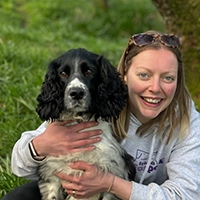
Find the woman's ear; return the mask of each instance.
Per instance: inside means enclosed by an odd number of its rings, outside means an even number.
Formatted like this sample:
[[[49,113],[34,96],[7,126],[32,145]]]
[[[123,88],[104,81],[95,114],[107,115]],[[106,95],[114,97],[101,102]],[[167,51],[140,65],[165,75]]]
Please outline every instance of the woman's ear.
[[[124,83],[127,84],[127,77],[128,76],[124,75]]]

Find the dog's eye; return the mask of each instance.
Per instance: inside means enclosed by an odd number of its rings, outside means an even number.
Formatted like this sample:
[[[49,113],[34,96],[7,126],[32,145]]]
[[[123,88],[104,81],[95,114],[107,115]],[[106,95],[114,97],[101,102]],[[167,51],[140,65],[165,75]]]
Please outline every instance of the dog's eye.
[[[67,77],[67,73],[63,71],[63,72],[60,73],[60,76],[64,78]]]
[[[88,76],[93,74],[93,71],[89,69],[88,68],[85,72],[85,75]]]

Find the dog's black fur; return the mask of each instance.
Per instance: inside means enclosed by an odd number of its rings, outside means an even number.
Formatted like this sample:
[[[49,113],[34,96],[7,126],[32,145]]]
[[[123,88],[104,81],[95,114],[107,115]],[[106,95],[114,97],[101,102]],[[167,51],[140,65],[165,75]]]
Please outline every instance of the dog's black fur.
[[[126,103],[127,95],[127,89],[116,69],[111,65],[109,61],[102,56],[80,48],[70,50],[51,62],[48,67],[44,82],[42,86],[41,94],[38,95],[37,100],[39,103],[36,111],[42,120],[57,120],[76,119],[87,120],[94,119],[100,122],[100,128],[105,129],[102,137],[106,137],[107,143],[103,144],[99,143],[98,150],[87,153],[89,155],[78,155],[77,159],[86,161],[97,165],[99,168],[112,173],[125,179],[133,180],[135,175],[135,169],[132,161],[132,157],[124,151],[112,135],[111,128],[103,123],[108,123],[112,119],[116,120]],[[41,166],[39,172],[41,177],[40,188],[44,196],[44,200],[49,200],[48,193],[47,181],[51,180],[49,176],[53,176],[53,174],[49,174],[44,175],[46,171],[50,171],[52,164],[48,164],[47,162],[51,163],[54,158],[47,158],[46,167]],[[112,163],[112,167],[106,167],[107,169],[101,166],[100,159],[98,159],[98,154],[103,157],[105,152],[100,147],[108,144],[112,144],[114,149],[120,154],[114,159],[112,154],[107,159],[106,163]],[[105,193],[92,199],[117,199],[115,196]],[[72,162],[76,155],[72,155],[58,158],[62,160],[65,159],[67,165],[68,162]],[[92,152],[96,154],[97,161],[87,160],[88,157]],[[50,198],[55,197],[56,200],[60,200],[65,198],[60,191],[60,193],[57,197],[54,193]],[[72,173],[67,168],[66,173]],[[63,169],[52,169],[54,170],[63,171]],[[71,161],[67,158],[71,157]],[[104,163],[103,166],[107,164]]]

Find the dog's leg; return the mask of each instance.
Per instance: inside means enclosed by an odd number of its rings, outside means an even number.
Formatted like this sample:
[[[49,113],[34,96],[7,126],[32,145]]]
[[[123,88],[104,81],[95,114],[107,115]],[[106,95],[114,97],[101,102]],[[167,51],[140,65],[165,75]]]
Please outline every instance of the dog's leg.
[[[110,193],[104,193],[102,199],[100,200],[120,200],[120,198],[119,198],[114,195]]]
[[[82,198],[84,199],[76,198],[76,196],[69,196],[71,195],[67,196],[68,197],[64,200],[102,200],[102,195],[100,194],[96,194],[98,195],[95,195],[89,198],[86,199]],[[105,198],[105,200],[106,200],[106,199]],[[110,200],[111,200],[111,199],[110,198]],[[114,199],[113,198],[113,200],[114,200]]]
[[[59,178],[55,176],[52,176],[52,177],[45,181],[44,180],[40,180],[38,185],[40,189],[40,192],[42,196],[42,200],[63,200],[65,199],[67,195],[64,191],[61,185]]]

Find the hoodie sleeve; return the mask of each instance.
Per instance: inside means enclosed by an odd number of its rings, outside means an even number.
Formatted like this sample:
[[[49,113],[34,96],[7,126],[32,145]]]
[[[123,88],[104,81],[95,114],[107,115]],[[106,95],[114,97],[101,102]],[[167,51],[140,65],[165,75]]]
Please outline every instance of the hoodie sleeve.
[[[30,145],[28,145],[31,140],[45,131],[46,127],[46,122],[45,122],[39,126],[38,129],[31,131],[27,131],[23,133],[22,133],[21,137],[15,144],[12,151],[11,163],[11,167],[14,174],[20,177],[24,177],[31,180],[37,180],[38,178],[37,174],[37,170],[39,163],[43,162],[41,161],[37,161],[33,159],[30,153],[29,146]]]
[[[151,200],[181,200],[185,199],[189,200],[200,199],[200,114],[196,111],[194,111],[191,117],[191,121],[190,132],[188,136],[181,142],[175,144],[170,156],[169,161],[166,165],[167,170],[168,178],[163,184],[159,185],[153,182],[147,185],[143,185],[138,183],[133,182],[133,186],[131,195],[129,200],[142,200],[146,199]]]

